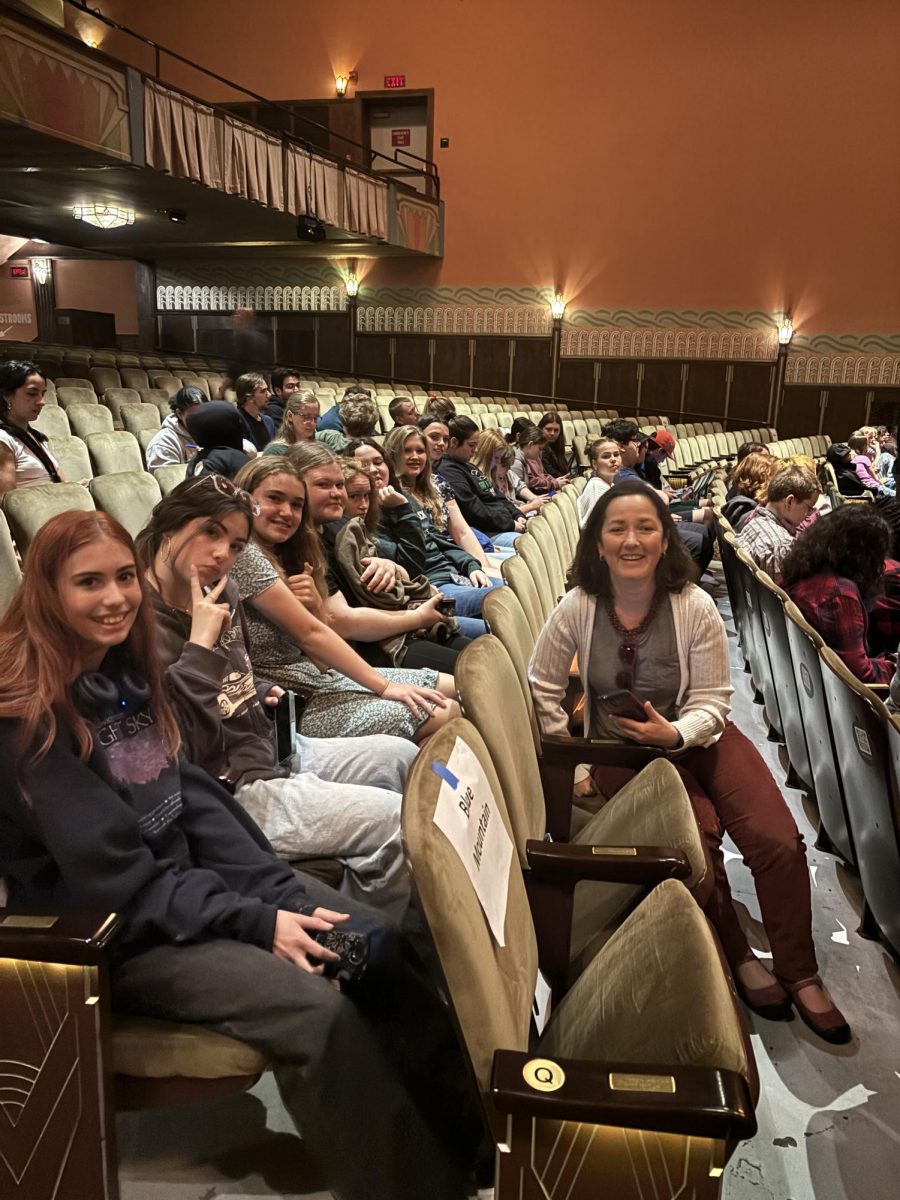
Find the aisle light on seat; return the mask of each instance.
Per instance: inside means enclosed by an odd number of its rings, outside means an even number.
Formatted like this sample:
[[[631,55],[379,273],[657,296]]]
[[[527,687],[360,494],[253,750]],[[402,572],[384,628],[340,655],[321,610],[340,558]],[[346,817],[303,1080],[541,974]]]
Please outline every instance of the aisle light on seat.
[[[554,320],[561,320],[564,315],[566,307],[566,301],[561,294],[556,293],[550,304],[551,315]]]
[[[783,314],[783,315],[777,326],[778,339],[779,345],[786,346],[790,344],[794,333],[793,323],[789,314]]]

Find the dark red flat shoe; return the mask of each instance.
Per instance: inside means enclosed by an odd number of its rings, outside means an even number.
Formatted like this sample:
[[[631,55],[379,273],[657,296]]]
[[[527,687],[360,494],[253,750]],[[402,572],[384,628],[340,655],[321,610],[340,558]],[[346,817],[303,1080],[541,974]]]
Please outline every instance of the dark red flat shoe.
[[[754,1012],[769,1020],[786,1020],[790,1018],[792,1010],[791,999],[782,985],[776,981],[764,988],[747,988],[735,974],[734,979],[738,993],[744,1004]]]
[[[824,986],[818,976],[787,986],[791,1001],[803,1021],[812,1032],[830,1044],[838,1045],[850,1043],[852,1036],[851,1028],[838,1008],[832,1003],[831,1008],[824,1012],[817,1012],[810,1009],[798,998],[797,992],[808,985],[815,984],[824,990]]]

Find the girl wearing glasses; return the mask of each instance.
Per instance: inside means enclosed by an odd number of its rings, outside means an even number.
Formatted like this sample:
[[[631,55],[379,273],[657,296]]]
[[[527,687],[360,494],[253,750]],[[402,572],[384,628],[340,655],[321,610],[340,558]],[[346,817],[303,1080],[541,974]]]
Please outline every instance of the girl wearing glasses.
[[[673,754],[711,853],[716,887],[707,909],[746,1004],[771,1019],[789,1016],[791,1001],[809,1028],[829,1042],[848,1042],[851,1031],[819,980],[811,930],[811,902],[804,842],[759,752],[728,719],[732,691],[725,628],[711,598],[692,582],[695,571],[663,501],[643,484],[625,482],[605,493],[595,505],[583,529],[573,564],[574,587],[555,610],[539,637],[528,671],[536,708],[544,733],[565,736],[569,728],[562,704],[570,663],[577,654],[585,697],[585,733],[592,738],[627,740]],[[721,851],[723,829],[734,840],[754,878],[762,918],[772,951],[774,975],[754,957],[734,911]],[[594,767],[595,783],[612,793],[635,772],[620,768]]]

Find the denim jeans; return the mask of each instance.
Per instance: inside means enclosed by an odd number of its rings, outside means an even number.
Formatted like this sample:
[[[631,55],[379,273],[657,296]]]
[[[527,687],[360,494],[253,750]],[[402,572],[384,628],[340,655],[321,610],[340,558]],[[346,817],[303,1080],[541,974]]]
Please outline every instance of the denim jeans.
[[[514,548],[516,540],[523,534],[516,531],[502,532],[504,533],[490,535],[492,541],[496,547],[507,548]]]
[[[444,596],[455,601],[455,612],[458,617],[480,617],[484,599],[495,586],[502,586],[502,581],[495,581],[487,587],[476,587],[464,584],[450,583],[443,583],[436,585]]]

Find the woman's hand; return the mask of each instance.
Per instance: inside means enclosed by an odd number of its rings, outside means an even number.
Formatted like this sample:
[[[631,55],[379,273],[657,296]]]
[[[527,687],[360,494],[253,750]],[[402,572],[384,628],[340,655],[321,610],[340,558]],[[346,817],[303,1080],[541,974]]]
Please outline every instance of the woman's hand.
[[[381,698],[405,704],[416,719],[421,716],[428,718],[434,715],[435,708],[444,708],[447,704],[447,698],[435,690],[412,685],[390,682],[380,694]]]
[[[523,517],[519,517],[514,523],[514,532],[524,532],[526,527],[526,519]]]
[[[627,718],[614,716],[611,718],[625,736],[639,744],[671,749],[675,747],[679,741],[679,732],[673,724],[659,714],[648,700],[643,705],[647,718],[645,722],[638,722]]]
[[[278,909],[272,950],[274,954],[293,963],[309,973],[321,974],[324,970],[323,961],[315,966],[309,961],[309,956],[322,960],[337,961],[340,956],[321,946],[310,936],[310,932],[329,931],[337,924],[349,920],[349,914],[342,914],[319,907],[310,916]]]
[[[437,593],[414,610],[420,619],[417,629],[430,629],[437,624],[446,621],[446,615],[437,607],[444,599],[441,593]]]
[[[485,572],[480,569],[472,571],[468,577],[473,586],[486,588],[491,586],[491,582]]]
[[[520,506],[520,511],[524,514],[531,512],[540,511],[546,504],[550,503],[551,499],[550,495],[542,495],[527,503]]]
[[[305,562],[303,573],[287,577],[286,582],[293,595],[314,615],[322,620],[322,598],[316,586],[311,564]]]
[[[214,648],[222,632],[230,628],[232,611],[229,603],[216,603],[227,582],[227,577],[223,577],[206,595],[202,590],[196,566],[191,563],[190,570],[191,594],[192,598],[190,642],[203,646],[210,650]]]
[[[382,508],[392,509],[401,507],[408,504],[407,497],[397,490],[392,486],[386,486],[378,489],[378,495],[380,504]]]
[[[388,559],[369,555],[361,560],[365,568],[360,577],[362,583],[373,593],[380,594],[393,588],[400,569],[398,564]]]
[[[278,685],[272,685],[263,698],[264,705],[271,707],[276,707],[280,700],[285,694],[284,689]]]

